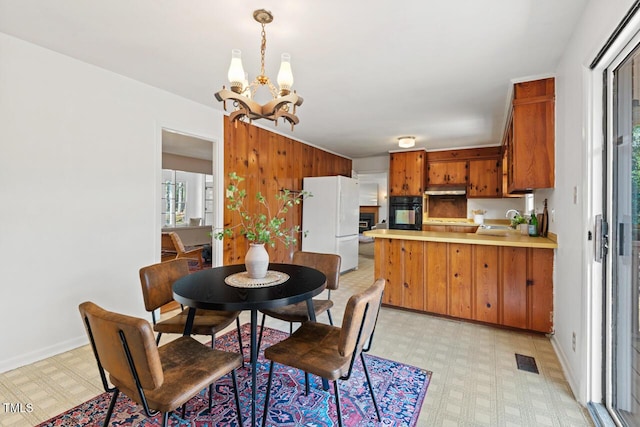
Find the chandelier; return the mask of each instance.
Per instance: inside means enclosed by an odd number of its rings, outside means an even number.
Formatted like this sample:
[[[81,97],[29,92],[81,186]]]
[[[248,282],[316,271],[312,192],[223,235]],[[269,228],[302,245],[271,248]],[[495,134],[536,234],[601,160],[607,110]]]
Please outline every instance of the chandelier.
[[[223,102],[223,106],[226,112],[226,100],[232,101],[234,109],[229,115],[231,122],[246,119],[250,120],[265,119],[274,121],[277,126],[278,119],[282,118],[290,123],[292,129],[300,122],[296,115],[296,106],[303,104],[303,98],[298,96],[295,91],[290,91],[293,84],[293,75],[291,70],[290,57],[289,53],[283,53],[281,57],[281,64],[277,77],[278,89],[265,74],[265,64],[266,38],[265,25],[273,21],[273,15],[268,10],[260,9],[253,12],[254,19],[262,25],[261,38],[261,66],[260,73],[250,84],[243,68],[240,50],[232,49],[231,63],[228,72],[228,78],[230,82],[230,90],[223,87],[219,92],[215,93],[215,98],[219,101]],[[273,99],[263,105],[253,100],[256,90],[262,86],[267,87]]]

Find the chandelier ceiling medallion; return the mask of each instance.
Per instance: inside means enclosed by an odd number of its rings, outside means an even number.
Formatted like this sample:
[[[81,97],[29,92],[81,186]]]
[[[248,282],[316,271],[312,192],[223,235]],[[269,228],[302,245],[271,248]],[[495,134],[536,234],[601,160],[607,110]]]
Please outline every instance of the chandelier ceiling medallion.
[[[253,18],[262,25],[261,60],[261,66],[260,73],[249,85],[247,76],[242,65],[241,50],[232,49],[232,56],[228,74],[231,90],[224,88],[215,94],[216,99],[222,102],[226,112],[226,101],[231,100],[235,109],[228,115],[232,123],[245,118],[249,120],[266,119],[273,121],[277,124],[278,119],[282,118],[290,123],[292,129],[300,122],[296,115],[296,106],[300,106],[303,102],[303,98],[298,96],[296,92],[291,90],[293,83],[293,75],[291,70],[290,57],[289,53],[283,53],[281,57],[281,64],[277,77],[278,89],[265,74],[265,64],[266,38],[265,25],[273,21],[273,16],[270,11],[260,9],[253,12]],[[262,86],[267,87],[273,99],[263,105],[253,100],[256,90]]]

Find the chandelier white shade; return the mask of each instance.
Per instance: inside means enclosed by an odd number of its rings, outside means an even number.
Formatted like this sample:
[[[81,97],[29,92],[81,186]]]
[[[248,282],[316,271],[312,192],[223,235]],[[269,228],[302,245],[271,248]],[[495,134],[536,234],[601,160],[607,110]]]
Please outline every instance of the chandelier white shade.
[[[411,147],[415,146],[415,139],[417,139],[413,136],[404,136],[398,138],[398,144],[400,148],[411,148]]]
[[[230,120],[234,122],[245,119],[251,120],[260,119],[265,119],[273,121],[277,124],[279,117],[291,124],[291,129],[300,122],[296,114],[296,107],[302,104],[303,98],[298,96],[296,92],[292,90],[294,80],[291,65],[291,56],[287,53],[281,54],[281,64],[276,80],[279,87],[277,89],[265,74],[264,59],[266,47],[266,40],[265,25],[273,20],[271,12],[262,9],[253,12],[254,19],[262,25],[261,63],[260,74],[250,83],[242,65],[241,50],[232,49],[231,61],[227,75],[230,85],[230,90],[224,88],[215,94],[216,99],[222,102],[226,111],[226,101],[232,101],[234,109],[229,115]],[[252,99],[260,86],[266,86],[274,100],[262,105]]]

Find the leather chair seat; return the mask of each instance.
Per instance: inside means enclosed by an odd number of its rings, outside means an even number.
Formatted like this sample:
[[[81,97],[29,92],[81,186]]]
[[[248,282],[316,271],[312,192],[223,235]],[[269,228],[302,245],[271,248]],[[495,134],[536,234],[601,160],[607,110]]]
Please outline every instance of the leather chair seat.
[[[262,313],[274,318],[289,322],[295,322],[308,321],[309,319],[306,301],[304,301],[297,303],[272,309],[262,309]],[[332,308],[334,304],[331,300],[319,300],[313,299],[314,313],[318,316]]]
[[[224,352],[206,347],[190,337],[181,337],[158,348],[158,352],[161,360],[164,379],[159,388],[152,390],[145,390],[145,397],[150,408],[164,412],[169,412],[181,406],[206,387],[231,371],[240,367],[242,363],[242,358],[238,353]],[[137,396],[137,391],[130,389],[122,382],[110,375],[110,381],[124,393],[132,398]],[[139,396],[136,400],[140,405]]]
[[[338,350],[341,328],[334,326],[312,322],[306,322],[284,341],[273,345],[265,349],[265,358],[288,366],[292,366],[309,373],[331,380],[335,380],[346,375],[348,371],[352,354],[340,355]]]
[[[227,311],[215,311],[198,309],[194,318],[194,322],[192,330],[192,334],[199,335],[209,335],[214,336],[229,325],[236,320],[240,312],[236,311],[231,312]],[[189,309],[187,308],[180,313],[170,318],[159,322],[154,325],[154,331],[162,333],[179,334],[183,333]]]

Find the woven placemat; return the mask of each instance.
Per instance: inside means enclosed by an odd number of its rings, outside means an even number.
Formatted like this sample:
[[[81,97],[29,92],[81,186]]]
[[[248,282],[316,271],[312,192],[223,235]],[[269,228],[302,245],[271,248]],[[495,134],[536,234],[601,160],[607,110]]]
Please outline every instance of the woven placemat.
[[[241,272],[230,275],[225,278],[225,283],[231,286],[242,288],[258,288],[278,285],[287,281],[290,276],[283,272],[268,270],[266,275],[264,278],[256,279],[248,277],[248,271]]]

